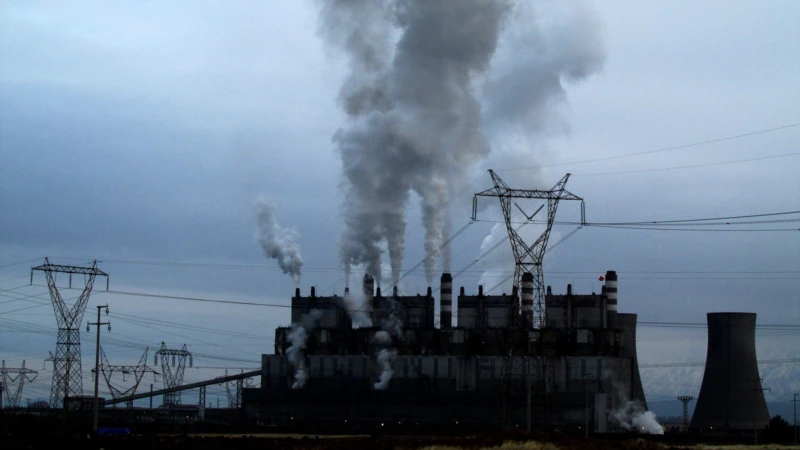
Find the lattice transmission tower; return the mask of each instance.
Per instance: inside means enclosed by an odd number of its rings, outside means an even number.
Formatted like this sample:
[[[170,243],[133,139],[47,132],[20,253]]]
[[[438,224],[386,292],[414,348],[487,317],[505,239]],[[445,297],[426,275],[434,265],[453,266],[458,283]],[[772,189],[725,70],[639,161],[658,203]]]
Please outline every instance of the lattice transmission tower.
[[[50,403],[53,408],[66,407],[65,397],[81,396],[83,392],[82,383],[81,356],[80,347],[80,325],[97,276],[105,276],[107,281],[106,288],[108,290],[108,274],[97,268],[97,260],[93,261],[90,266],[70,266],[53,264],[45,257],[45,264],[32,268],[31,275],[31,285],[34,271],[41,271],[45,273],[58,327],[56,352],[51,358],[54,368],[51,388]],[[60,293],[56,281],[57,273],[69,274],[69,288],[72,288],[72,275],[83,275],[83,291],[72,306],[67,305]]]
[[[237,379],[225,382],[225,386],[229,408],[237,409],[242,406],[242,396],[243,388],[251,386],[252,382],[252,378],[237,378]],[[227,368],[225,371],[225,378],[229,376]],[[243,369],[240,373],[244,373]]]
[[[551,190],[511,189],[494,171],[488,170],[495,186],[484,191],[476,193],[473,199],[473,209],[472,220],[477,220],[477,205],[478,197],[494,197],[499,199],[515,260],[514,285],[518,287],[513,310],[518,311],[520,303],[519,294],[530,288],[523,280],[523,273],[530,272],[533,276],[533,299],[522,302],[522,326],[544,329],[545,323],[544,302],[545,288],[542,264],[551,232],[559,202],[563,200],[581,201],[581,224],[585,223],[584,204],[582,199],[564,188],[571,174],[566,174]],[[511,207],[512,199],[547,199],[547,220],[545,230],[531,245],[527,244],[514,227],[511,218],[512,211]],[[516,205],[529,221],[533,218],[527,215],[520,207]]]
[[[688,403],[695,398],[692,396],[677,396],[678,400],[682,402],[683,412],[683,429],[684,431],[688,430],[689,423],[688,418]]]
[[[171,389],[180,386],[183,382],[184,373],[188,359],[189,367],[192,367],[192,355],[187,349],[186,344],[183,345],[181,349],[173,349],[167,348],[166,344],[162,341],[161,348],[155,353],[154,364],[158,364],[159,356],[161,361],[162,375],[166,389]],[[181,394],[180,390],[164,393],[163,400],[163,407],[170,408],[180,404]],[[170,359],[172,364],[170,366]]]
[[[159,372],[146,365],[149,347],[146,348],[137,365],[111,365],[102,347],[100,349],[102,362],[100,368],[100,370],[105,380],[113,399],[135,395],[137,389],[144,375],[149,372],[154,374],[154,378]],[[122,383],[126,383],[126,377],[133,377],[132,385],[127,388],[121,388],[119,384],[115,386],[112,382],[112,378],[115,373],[122,375]],[[126,402],[126,407],[133,408],[133,400]]]
[[[3,393],[0,396],[0,408],[2,408],[2,401],[4,396],[8,408],[18,408],[20,403],[23,389],[25,382],[30,382],[34,381],[38,373],[37,371],[25,368],[25,361],[22,362],[22,368],[7,368],[4,359],[0,368],[0,389]],[[11,386],[16,383],[16,387],[12,389]]]

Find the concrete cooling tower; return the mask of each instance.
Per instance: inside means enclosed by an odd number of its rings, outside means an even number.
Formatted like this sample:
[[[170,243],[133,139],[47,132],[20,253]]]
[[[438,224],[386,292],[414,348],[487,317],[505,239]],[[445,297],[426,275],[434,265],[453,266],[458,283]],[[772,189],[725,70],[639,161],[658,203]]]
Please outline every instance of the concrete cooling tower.
[[[694,413],[690,424],[691,429],[734,432],[765,428],[769,421],[769,414],[763,393],[757,364],[755,344],[755,335],[756,313],[708,313],[708,348],[704,377]]]
[[[632,314],[620,313],[616,315],[617,326],[622,330],[623,336],[623,356],[632,359],[631,370],[631,391],[629,395],[631,399],[640,403],[645,410],[647,409],[647,404],[639,371],[638,360],[636,346],[636,332],[637,314]]]

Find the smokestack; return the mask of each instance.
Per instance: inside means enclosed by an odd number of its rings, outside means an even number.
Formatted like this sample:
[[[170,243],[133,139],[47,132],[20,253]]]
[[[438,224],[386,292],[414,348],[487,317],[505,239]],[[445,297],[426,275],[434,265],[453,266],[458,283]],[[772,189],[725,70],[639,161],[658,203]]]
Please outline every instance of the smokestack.
[[[440,280],[440,329],[448,329],[452,328],[452,277],[450,273],[443,273]]]
[[[767,426],[770,418],[762,389],[757,363],[755,341],[756,313],[707,313],[708,331],[708,346],[704,377],[690,426],[693,429],[711,429],[728,431],[762,429]]]
[[[349,287],[345,287],[344,294],[346,296],[348,296],[350,291],[349,292]]]
[[[300,288],[296,288],[295,293],[295,297],[299,298],[300,296]]]
[[[617,297],[618,293],[617,288],[617,275],[615,271],[607,271],[605,278],[605,294],[607,301],[607,326],[612,329],[616,328],[617,316]]]
[[[534,282],[533,275],[529,272],[522,273],[521,285],[522,308],[523,316],[523,322],[529,326],[533,327],[532,319],[534,298],[533,287]]]
[[[568,284],[567,289],[567,295],[572,295],[572,285],[570,284]]]
[[[311,297],[316,297],[316,295],[315,286],[311,286],[311,290],[310,293]]]
[[[393,297],[398,297],[398,288],[396,284],[394,287],[393,285]]]
[[[479,285],[478,288],[478,296],[481,297],[484,295],[483,290],[483,285]]]
[[[373,276],[369,274],[365,274],[363,278],[363,284],[362,286],[364,298],[364,309],[366,309],[371,321],[374,321],[373,315],[374,307],[374,280]]]

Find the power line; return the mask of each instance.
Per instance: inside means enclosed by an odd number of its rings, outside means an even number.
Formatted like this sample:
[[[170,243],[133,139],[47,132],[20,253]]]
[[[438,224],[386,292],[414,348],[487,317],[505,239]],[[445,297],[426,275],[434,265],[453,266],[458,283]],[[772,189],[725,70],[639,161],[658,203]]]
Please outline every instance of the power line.
[[[800,155],[800,152],[793,152],[795,153],[790,153],[745,159],[724,161],[720,162],[708,163],[660,168],[609,172],[587,173],[582,174],[580,173],[573,174],[572,176],[583,177],[609,175],[613,175],[637,173],[644,173],[675,170],[704,167],[723,165],[757,161],[787,157]]]
[[[758,130],[742,134],[713,139],[692,143],[633,153],[621,155],[583,160],[560,163],[519,168],[498,169],[505,171],[513,171],[528,170],[570,165],[574,165],[613,160],[670,151],[688,148],[742,138],[800,126],[799,122],[767,129]]]
[[[639,368],[665,368],[688,367],[704,367],[706,362],[673,362],[671,363],[639,364]],[[800,362],[800,358],[784,358],[782,359],[776,359],[760,360],[756,362],[759,364],[783,364],[796,363]]]

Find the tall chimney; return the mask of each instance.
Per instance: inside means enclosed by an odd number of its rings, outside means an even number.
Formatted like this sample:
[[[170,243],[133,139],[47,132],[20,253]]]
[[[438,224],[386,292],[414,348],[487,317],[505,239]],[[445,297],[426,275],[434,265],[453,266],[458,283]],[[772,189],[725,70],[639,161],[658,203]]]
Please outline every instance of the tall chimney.
[[[534,298],[533,287],[534,282],[533,275],[529,272],[522,273],[521,285],[521,292],[522,306],[523,322],[529,326],[533,327],[532,319]]]
[[[605,279],[605,293],[607,300],[607,328],[616,329],[617,315],[617,297],[618,293],[617,288],[617,275],[615,271],[607,271]]]
[[[364,307],[369,315],[371,320],[374,322],[374,279],[370,274],[365,274],[363,278],[363,287],[364,303]]]
[[[315,286],[311,286],[310,296],[312,297],[316,297],[316,295]]]
[[[440,329],[448,329],[452,328],[452,277],[450,273],[443,273],[440,280]]]

